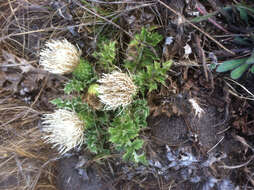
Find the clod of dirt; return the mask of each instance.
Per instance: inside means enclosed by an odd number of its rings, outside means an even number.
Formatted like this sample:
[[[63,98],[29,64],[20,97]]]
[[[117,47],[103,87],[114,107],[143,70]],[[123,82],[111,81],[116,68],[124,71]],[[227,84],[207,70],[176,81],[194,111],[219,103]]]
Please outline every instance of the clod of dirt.
[[[169,144],[175,146],[180,144],[187,140],[189,136],[196,136],[199,141],[201,146],[207,151],[219,142],[223,135],[216,134],[224,129],[219,126],[215,126],[220,123],[223,116],[224,115],[216,111],[216,107],[212,106],[208,106],[205,110],[201,118],[194,117],[192,112],[186,116],[181,117],[177,116],[173,116],[169,118],[165,115],[161,115],[152,119],[151,117],[150,119],[149,125],[152,126],[152,133],[154,137],[165,144]]]
[[[104,185],[96,170],[93,168],[80,168],[76,166],[79,165],[79,161],[78,157],[74,156],[71,157],[62,159],[58,163],[58,174],[56,178],[58,188],[62,190],[79,190],[83,189],[88,190],[109,190]]]
[[[183,141],[187,140],[187,128],[185,124],[183,119],[180,117],[174,116],[170,118],[169,118],[165,115],[161,115],[154,118],[149,118],[152,120],[149,122],[149,126],[152,126],[152,132],[153,136],[157,139],[162,143],[167,144],[176,145],[183,142]]]
[[[219,125],[222,121],[223,114],[220,113],[216,111],[216,107],[212,106],[208,106],[205,110],[204,108],[204,113],[200,119],[196,118],[194,118],[190,115],[188,118],[190,122],[190,126],[195,133],[197,133],[201,146],[207,151],[209,150],[219,142],[222,137],[222,135],[218,133],[224,129],[223,125]]]

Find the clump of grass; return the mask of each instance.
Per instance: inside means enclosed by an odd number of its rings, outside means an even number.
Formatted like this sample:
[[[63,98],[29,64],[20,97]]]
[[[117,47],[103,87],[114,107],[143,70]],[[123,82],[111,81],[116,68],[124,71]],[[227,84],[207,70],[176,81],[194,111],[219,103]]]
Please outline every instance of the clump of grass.
[[[6,99],[6,95],[10,97],[10,94],[3,94],[0,97],[1,104],[0,109],[1,113],[0,146],[0,189],[32,189],[37,189],[37,187],[51,189],[55,189],[54,185],[48,179],[52,177],[52,166],[53,168],[55,163],[48,161],[56,156],[55,151],[48,152],[48,148],[41,138],[42,136],[41,131],[38,129],[37,124],[40,117],[38,112],[25,105],[22,101],[14,98],[10,98]]]

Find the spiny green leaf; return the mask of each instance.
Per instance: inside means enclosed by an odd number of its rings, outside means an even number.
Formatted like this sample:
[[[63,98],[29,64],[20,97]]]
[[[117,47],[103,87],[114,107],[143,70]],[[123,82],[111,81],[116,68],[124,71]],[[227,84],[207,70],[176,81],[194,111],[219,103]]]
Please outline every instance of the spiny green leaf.
[[[134,121],[139,128],[143,128],[147,126],[147,124],[146,120],[149,115],[149,108],[147,104],[148,104],[146,100],[144,99],[138,99],[133,102],[133,105],[131,109],[131,113],[133,114]]]
[[[152,92],[152,91],[157,89],[158,87],[157,83],[149,83],[148,86],[148,92]]]
[[[72,80],[70,80],[66,85],[65,83],[64,92],[67,94],[69,94],[75,91],[78,92],[79,92],[83,91],[85,86],[84,83],[75,79]]]
[[[64,100],[60,98],[57,98],[51,101],[50,102],[55,105],[59,108],[64,109],[74,110],[77,113],[81,112],[82,110],[86,110],[88,109],[88,105],[84,103],[82,103],[82,101],[81,97],[77,97],[73,98],[69,100]]]
[[[85,131],[85,144],[86,144],[88,149],[93,153],[98,154],[109,154],[109,150],[104,148],[105,145],[108,140],[108,135],[104,129],[98,128],[97,128],[94,123],[93,127],[89,128],[88,127]]]
[[[164,68],[168,70],[170,69],[173,63],[173,61],[172,60],[168,60],[168,61],[161,63],[163,64],[163,68]]]
[[[91,79],[92,77],[93,79],[93,71],[92,67],[89,63],[89,62],[83,59],[82,60],[81,58],[80,63],[74,71],[73,74],[75,78],[81,81],[87,81]]]
[[[250,65],[248,64],[242,64],[242,65],[232,71],[230,76],[231,76],[232,79],[237,79],[241,77],[244,72],[248,69]]]
[[[143,153],[139,155],[135,153],[137,152],[134,152],[134,159],[136,163],[141,163],[145,165],[149,164],[148,163],[148,162],[144,153]]]
[[[115,58],[116,54],[116,41],[111,41],[107,40],[107,41],[100,42],[102,43],[98,45],[99,49],[99,50],[93,53],[93,56],[97,59],[98,59],[99,64],[104,67],[105,70],[110,71],[114,69],[115,68],[113,63],[114,63]]]
[[[239,59],[229,60],[221,63],[216,70],[218,72],[224,72],[229,71],[240,66],[242,64],[246,62],[247,58],[243,58]]]
[[[132,143],[132,145],[131,145],[134,150],[138,150],[141,149],[144,143],[144,141],[140,139],[135,139]]]
[[[134,73],[144,69],[147,65],[148,66],[152,65],[155,61],[159,62],[159,59],[156,54],[156,46],[160,43],[163,38],[161,35],[156,32],[149,31],[149,29],[143,28],[142,28],[140,33],[135,35],[133,41],[132,39],[128,46],[127,56],[127,60],[124,61],[125,63],[124,67],[130,71]]]
[[[52,102],[52,104],[57,106],[59,108],[63,108],[65,104],[65,103],[61,98],[57,98],[50,101],[51,104]]]
[[[125,110],[121,111],[122,112],[115,114],[117,115],[113,120],[113,122],[111,122],[111,126],[108,130],[109,134],[110,134],[109,141],[113,143],[118,150],[123,151],[125,152],[123,156],[123,159],[127,161],[139,162],[144,161],[142,156],[141,158],[140,156],[140,160],[134,158],[135,152],[137,150],[143,149],[142,148],[143,144],[143,140],[138,138],[140,129],[147,126],[146,120],[149,114],[149,109],[147,105],[147,101],[146,100],[136,99],[138,100],[134,100],[133,104],[125,108]]]

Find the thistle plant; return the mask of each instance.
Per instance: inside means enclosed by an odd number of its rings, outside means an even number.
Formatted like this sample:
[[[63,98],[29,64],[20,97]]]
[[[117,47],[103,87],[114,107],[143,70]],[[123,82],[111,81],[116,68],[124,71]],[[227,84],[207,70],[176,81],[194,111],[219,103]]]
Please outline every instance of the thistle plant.
[[[108,74],[104,74],[102,78],[97,81],[101,84],[98,87],[98,91],[99,95],[98,96],[103,104],[105,104],[107,110],[114,110],[119,107],[122,106],[124,107],[131,103],[134,96],[137,90],[137,88],[132,80],[127,74],[117,71],[113,71],[112,73]]]
[[[49,41],[45,44],[45,48],[40,52],[40,57],[39,64],[46,70],[52,73],[57,74],[68,74],[74,71],[74,70],[77,66],[79,64],[81,52],[79,49],[65,39],[61,40],[53,40]]]
[[[115,152],[122,153],[123,160],[146,164],[147,163],[143,147],[145,143],[140,136],[141,129],[147,126],[146,120],[149,114],[149,108],[145,99],[145,93],[156,89],[161,84],[165,85],[165,81],[167,77],[167,72],[172,63],[171,61],[161,62],[157,55],[156,50],[157,46],[162,39],[161,35],[143,28],[140,34],[137,34],[131,41],[128,47],[126,59],[122,63],[118,63],[115,58],[118,51],[116,47],[117,41],[105,40],[102,44],[92,55],[97,61],[92,63],[79,57],[81,54],[77,48],[66,40],[58,41],[53,41],[46,43],[46,47],[40,54],[40,64],[47,70],[56,74],[63,74],[72,73],[72,78],[65,85],[64,92],[72,97],[67,100],[58,98],[50,102],[59,108],[53,113],[43,115],[43,130],[46,134],[44,137],[48,143],[52,143],[54,147],[58,147],[59,152],[62,154],[85,143],[87,149],[98,156],[108,154]]]
[[[63,154],[76,147],[81,147],[84,141],[84,121],[80,120],[78,116],[75,112],[63,109],[58,109],[60,110],[56,110],[54,113],[48,114],[44,114],[42,118],[43,131],[45,132],[44,139],[46,139],[46,142],[53,144],[52,148],[57,147],[60,154]]]

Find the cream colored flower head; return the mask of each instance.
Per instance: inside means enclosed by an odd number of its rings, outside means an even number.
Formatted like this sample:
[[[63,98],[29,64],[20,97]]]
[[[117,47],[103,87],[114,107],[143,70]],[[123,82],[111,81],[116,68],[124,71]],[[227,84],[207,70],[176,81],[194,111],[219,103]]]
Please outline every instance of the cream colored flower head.
[[[57,74],[67,74],[73,72],[75,68],[76,68],[80,61],[81,51],[75,46],[69,42],[65,39],[61,40],[52,40],[48,41],[45,45],[45,47],[40,53],[40,57],[39,64],[46,70],[52,73]]]
[[[109,110],[113,110],[120,106],[125,106],[131,103],[132,101],[133,96],[136,92],[137,88],[132,80],[127,74],[117,71],[113,71],[112,73],[108,74],[104,74],[102,78],[98,80],[99,84],[98,91],[99,95],[98,96],[101,102],[106,105],[105,109]]]
[[[67,110],[62,109],[58,109],[60,110],[56,110],[54,113],[48,114],[44,114],[42,119],[43,131],[45,132],[45,136],[42,138],[46,139],[47,144],[48,143],[52,143],[53,144],[52,148],[57,147],[60,154],[63,154],[72,149],[76,147],[81,147],[81,146],[84,142],[84,124],[79,118],[75,112]]]

